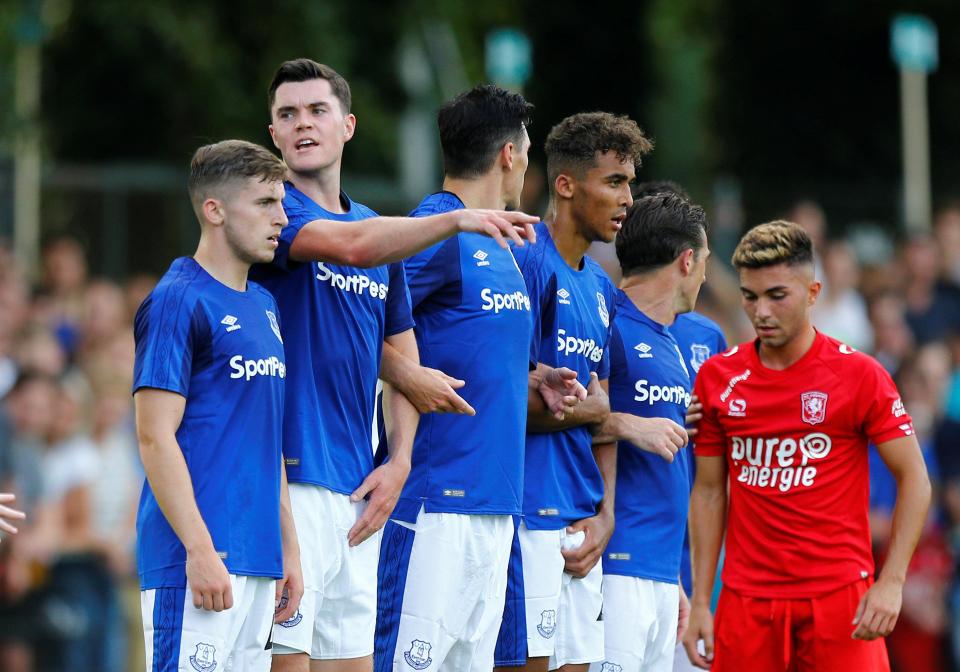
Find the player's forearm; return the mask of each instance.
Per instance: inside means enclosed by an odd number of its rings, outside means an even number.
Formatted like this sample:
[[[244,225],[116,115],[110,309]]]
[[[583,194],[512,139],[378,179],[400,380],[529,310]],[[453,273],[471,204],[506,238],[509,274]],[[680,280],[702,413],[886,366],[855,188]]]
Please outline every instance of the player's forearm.
[[[880,579],[896,581],[901,584],[904,582],[910,559],[918,542],[924,526],[931,497],[931,487],[927,473],[922,464],[917,468],[911,469],[897,478],[898,492],[892,520],[891,537],[887,557],[879,576]]]
[[[692,604],[708,606],[712,595],[716,571],[725,528],[726,508],[727,501],[726,482],[719,485],[705,486],[701,484],[695,484],[690,499],[689,527],[691,554],[691,561],[693,572],[693,593],[690,597]]]
[[[419,358],[415,343],[413,349],[406,348],[402,351],[387,339],[383,345],[380,372],[380,378],[406,395],[416,370],[419,366]]]
[[[356,221],[325,221],[311,222],[298,233],[291,247],[291,257],[300,262],[324,261],[356,267],[367,268],[399,261],[451,236],[458,232],[458,211],[420,218],[398,217],[378,217]]]
[[[299,560],[299,546],[293,514],[288,482],[286,475],[285,462],[281,456],[281,475],[280,508],[281,540],[285,561]]]
[[[400,391],[395,389],[389,384],[384,384],[383,397],[384,418],[387,437],[390,462],[397,466],[405,467],[409,471],[411,464],[413,443],[419,421],[420,415],[416,408]]]
[[[613,517],[615,504],[617,464],[617,444],[613,442],[594,444],[593,450],[594,457],[600,471],[604,486],[603,498],[599,508],[598,513]]]
[[[145,437],[140,435],[140,453],[145,474],[155,498],[162,512],[188,553],[207,548],[213,548],[213,541],[198,509],[190,475],[181,450],[174,436]]]
[[[629,414],[611,411],[603,422],[599,425],[594,438],[594,444],[627,440],[628,426],[626,421]]]

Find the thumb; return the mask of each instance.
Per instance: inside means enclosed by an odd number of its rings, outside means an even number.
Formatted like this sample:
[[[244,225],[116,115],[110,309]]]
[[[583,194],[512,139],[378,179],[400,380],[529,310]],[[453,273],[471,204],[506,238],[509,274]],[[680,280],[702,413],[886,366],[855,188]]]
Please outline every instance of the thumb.
[[[867,597],[868,593],[861,598],[856,611],[854,618],[852,622],[853,625],[858,625],[862,619],[866,606]]]
[[[279,607],[281,601],[282,595],[286,582],[286,578],[280,579],[275,582],[275,609]]]

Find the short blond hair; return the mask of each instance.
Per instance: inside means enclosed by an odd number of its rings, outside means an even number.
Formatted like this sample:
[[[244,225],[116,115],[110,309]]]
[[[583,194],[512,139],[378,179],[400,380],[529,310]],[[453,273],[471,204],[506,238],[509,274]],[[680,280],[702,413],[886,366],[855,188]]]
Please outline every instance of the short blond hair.
[[[783,264],[794,266],[813,263],[813,251],[811,239],[801,226],[795,223],[783,220],[776,220],[753,227],[741,239],[732,255],[732,263],[735,268],[758,268]]]

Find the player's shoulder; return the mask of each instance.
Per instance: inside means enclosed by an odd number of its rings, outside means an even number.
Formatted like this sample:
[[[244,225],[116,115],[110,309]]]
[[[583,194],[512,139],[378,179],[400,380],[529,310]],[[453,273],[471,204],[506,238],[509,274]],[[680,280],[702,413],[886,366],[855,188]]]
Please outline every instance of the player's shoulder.
[[[251,295],[252,296],[269,307],[276,308],[276,300],[272,293],[260,284],[254,281],[248,281],[247,288]]]
[[[550,237],[549,230],[544,222],[540,221],[533,226],[537,239],[535,243],[528,242],[522,246],[511,245],[511,250],[519,267],[524,274],[530,273],[549,274],[550,270],[548,261],[552,241]]]
[[[611,299],[614,299],[618,290],[609,276],[599,263],[588,256],[584,256],[584,271],[589,271],[595,278],[602,291]]]
[[[720,376],[732,372],[741,372],[750,365],[750,349],[754,347],[754,341],[747,341],[730,347],[726,350],[711,357],[703,363],[698,373],[698,379],[702,376],[705,380],[713,376]]]
[[[676,317],[675,324],[684,327],[693,327],[707,331],[722,337],[725,337],[723,330],[715,321],[697,312],[688,312],[680,314]]]
[[[353,214],[356,219],[365,219],[377,217],[380,214],[364,204],[355,201],[346,194],[344,192],[343,196],[348,202],[350,212]]]
[[[179,304],[194,304],[204,297],[208,276],[199,263],[189,257],[182,257],[173,261],[146,299],[152,304],[171,301],[175,301]]]
[[[460,198],[451,192],[442,191],[430,194],[424,197],[421,201],[409,214],[410,217],[424,217],[439,214],[456,210],[465,209],[465,205]]]
[[[818,357],[821,363],[836,373],[841,378],[848,380],[847,375],[861,375],[867,372],[878,372],[884,369],[882,365],[873,357],[856,349],[841,341],[828,335],[819,332],[822,341]]]

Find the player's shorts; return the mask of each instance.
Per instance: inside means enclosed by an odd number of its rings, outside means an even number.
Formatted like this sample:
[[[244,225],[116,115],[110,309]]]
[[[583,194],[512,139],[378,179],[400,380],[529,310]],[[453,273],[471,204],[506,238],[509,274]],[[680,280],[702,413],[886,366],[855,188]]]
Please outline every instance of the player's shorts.
[[[347,536],[349,531],[365,510],[367,502],[352,503],[347,495],[311,484],[291,483],[289,487],[292,507],[300,548],[305,590],[299,609],[290,619],[277,625],[274,632],[274,654],[307,653],[311,659],[334,660],[363,657],[372,655],[377,604],[377,568],[381,531],[354,548],[349,546]]]
[[[374,662],[375,672],[426,670],[433,672],[490,672],[494,662],[494,649],[503,611],[513,526],[513,517],[506,515],[470,515],[454,513],[426,513],[421,509],[415,525],[391,520],[385,528],[380,560],[379,605]]]
[[[672,672],[677,641],[679,585],[634,577],[608,574],[603,577],[603,616],[605,651],[604,663],[591,665],[591,672]]]
[[[529,530],[521,523],[514,538],[506,603],[496,654],[496,665],[501,666],[517,666],[525,664],[528,658],[549,657],[551,670],[566,664],[592,663],[603,659],[603,623],[600,619],[603,602],[601,587],[603,576],[600,562],[583,578],[576,578],[564,571],[565,560],[561,552],[564,548],[577,548],[583,541],[583,533],[569,535],[566,530]]]
[[[873,582],[861,580],[819,597],[803,599],[768,599],[747,597],[737,593],[726,586],[722,589],[715,619],[715,651],[711,672],[728,672],[744,670],[744,661],[749,661],[750,672],[886,672],[890,669],[884,640],[880,638],[872,641],[854,640],[851,635],[855,628],[852,622],[861,597]]]
[[[271,578],[230,575],[234,603],[231,608],[218,613],[194,607],[189,583],[186,588],[160,588],[141,591],[141,609],[144,627],[146,666],[147,672],[211,672],[222,670],[233,672],[267,672],[271,665],[270,639],[275,610],[276,580]]]

